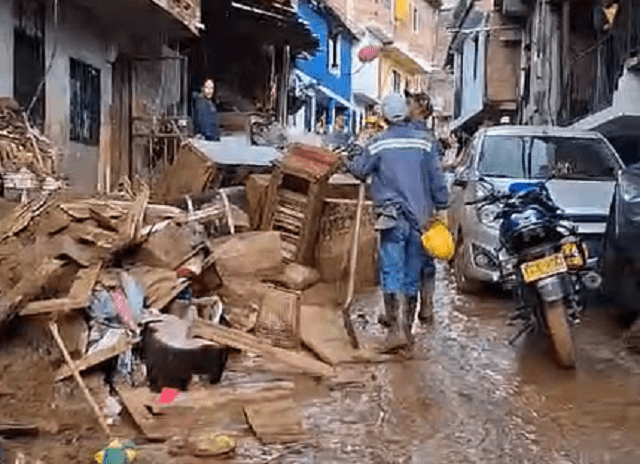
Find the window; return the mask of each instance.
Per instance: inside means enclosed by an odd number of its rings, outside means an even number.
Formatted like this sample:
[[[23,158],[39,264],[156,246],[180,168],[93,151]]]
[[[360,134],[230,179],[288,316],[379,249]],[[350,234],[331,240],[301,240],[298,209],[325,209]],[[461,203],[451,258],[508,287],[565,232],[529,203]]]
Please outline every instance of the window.
[[[89,145],[99,145],[101,98],[100,71],[92,66],[71,58],[70,63],[70,140]]]
[[[479,54],[479,36],[476,34],[474,38],[474,80],[477,80],[478,76]]]
[[[336,34],[329,37],[328,44],[328,59],[329,69],[331,72],[340,73],[341,69],[341,64],[340,35]]]
[[[418,34],[419,30],[419,21],[420,23],[419,12],[417,6],[413,6],[412,19],[413,32]]]
[[[401,77],[399,73],[395,70],[392,71],[393,85],[393,92],[398,93],[402,92],[401,91]]]
[[[22,108],[27,109],[31,106],[29,116],[31,123],[42,130],[44,126],[45,112],[45,87],[44,83],[45,71],[45,10],[43,4],[28,2],[15,2],[15,17],[13,63],[13,79],[14,97]]]
[[[617,166],[612,152],[604,141],[593,138],[540,137],[522,137],[488,136],[484,141],[480,155],[479,168],[481,174],[491,177],[535,179],[546,179],[551,176],[562,179],[587,180],[614,180]]]
[[[406,90],[410,90],[411,88],[410,81],[408,77],[406,80],[405,78],[405,88]]]

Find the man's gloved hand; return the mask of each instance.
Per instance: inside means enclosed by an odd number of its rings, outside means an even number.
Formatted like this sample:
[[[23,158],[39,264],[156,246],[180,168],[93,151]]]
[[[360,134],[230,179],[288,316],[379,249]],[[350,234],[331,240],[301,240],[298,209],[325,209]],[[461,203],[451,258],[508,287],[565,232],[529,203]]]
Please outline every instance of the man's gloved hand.
[[[440,210],[436,211],[435,216],[436,220],[441,222],[447,226],[448,226],[448,214],[446,209],[444,210]]]
[[[423,229],[423,234],[427,231],[437,222],[441,222],[448,227],[448,219],[447,210],[436,210],[430,218]]]

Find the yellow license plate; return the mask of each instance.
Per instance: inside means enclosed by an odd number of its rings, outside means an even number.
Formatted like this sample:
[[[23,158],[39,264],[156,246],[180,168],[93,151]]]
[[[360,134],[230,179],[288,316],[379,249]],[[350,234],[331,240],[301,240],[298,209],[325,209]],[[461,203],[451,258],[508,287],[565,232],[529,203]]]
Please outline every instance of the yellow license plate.
[[[543,278],[563,272],[567,272],[567,266],[563,255],[559,253],[538,260],[522,264],[521,269],[525,283],[528,283],[543,279]]]

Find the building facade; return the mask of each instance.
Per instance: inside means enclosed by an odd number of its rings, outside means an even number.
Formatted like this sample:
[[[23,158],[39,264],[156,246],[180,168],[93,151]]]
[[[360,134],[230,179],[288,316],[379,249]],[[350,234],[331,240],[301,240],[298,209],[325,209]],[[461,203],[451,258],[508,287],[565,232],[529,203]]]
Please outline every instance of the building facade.
[[[343,112],[347,117],[347,124],[351,126],[355,117],[355,106],[352,99],[352,49],[355,37],[353,32],[335,10],[325,3],[312,0],[299,0],[297,6],[299,18],[308,24],[320,44],[314,55],[302,54],[295,61],[291,75],[291,84],[298,99],[304,100],[304,105],[289,119],[292,131],[311,132],[321,127],[327,131],[331,131],[337,112]]]
[[[500,5],[490,0],[461,0],[454,11],[451,26],[453,31],[445,64],[452,70],[454,82],[454,93],[452,130],[465,135],[471,135],[479,126],[495,124],[506,118],[514,123],[518,114],[518,106],[522,33],[519,23],[502,12]]]
[[[199,22],[199,0],[176,3],[172,0],[102,1],[86,1],[81,5],[71,2],[55,2],[51,0],[0,0],[0,77],[0,95],[13,96],[24,109],[29,109],[29,119],[65,153],[60,165],[73,190],[86,193],[97,190],[108,190],[120,174],[128,174],[131,163],[128,157],[129,138],[121,139],[119,132],[129,126],[129,119],[114,110],[123,93],[134,87],[135,77],[128,73],[126,89],[117,83],[117,69],[131,57],[160,57],[164,53],[175,49],[179,40],[197,35]],[[120,143],[128,145],[120,154]],[[162,74],[161,65],[153,71]],[[128,169],[120,169],[121,162]]]

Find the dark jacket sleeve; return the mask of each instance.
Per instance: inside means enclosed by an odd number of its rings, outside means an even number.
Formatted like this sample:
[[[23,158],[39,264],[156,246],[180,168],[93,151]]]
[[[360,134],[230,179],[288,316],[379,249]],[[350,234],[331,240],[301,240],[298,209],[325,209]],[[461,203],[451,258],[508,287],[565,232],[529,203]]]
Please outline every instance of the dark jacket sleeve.
[[[196,134],[202,135],[206,140],[213,141],[219,141],[219,121],[217,111],[214,105],[211,104],[203,98],[199,98],[196,102],[194,122],[194,126],[196,130]]]
[[[363,151],[347,163],[347,168],[354,176],[362,181],[366,180],[366,178],[374,173],[378,166],[379,160],[379,156],[371,154],[367,146]]]
[[[436,210],[440,210],[447,209],[449,200],[449,194],[446,182],[440,166],[440,145],[434,143],[433,148],[430,152],[428,152],[425,159],[428,178],[428,187],[429,191],[425,192],[430,196],[435,206]]]

